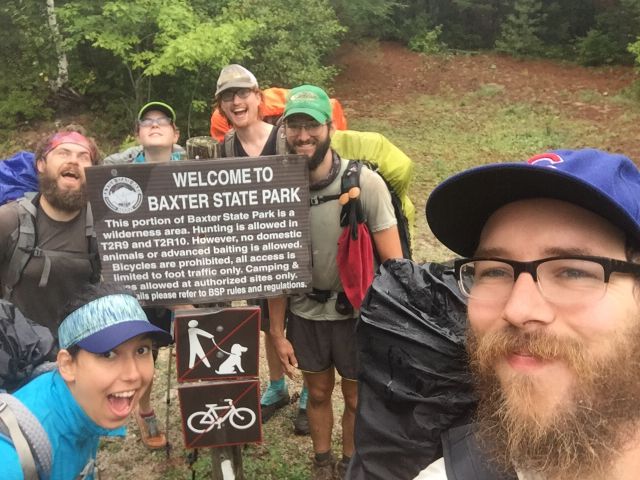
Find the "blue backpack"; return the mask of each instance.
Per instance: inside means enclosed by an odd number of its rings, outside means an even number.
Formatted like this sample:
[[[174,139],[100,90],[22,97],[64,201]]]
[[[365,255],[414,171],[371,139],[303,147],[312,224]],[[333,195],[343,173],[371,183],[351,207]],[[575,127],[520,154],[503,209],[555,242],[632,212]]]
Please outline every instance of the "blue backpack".
[[[25,193],[38,191],[38,177],[35,165],[35,154],[25,151],[20,151],[8,159],[0,160],[0,206],[10,201],[23,197]]]

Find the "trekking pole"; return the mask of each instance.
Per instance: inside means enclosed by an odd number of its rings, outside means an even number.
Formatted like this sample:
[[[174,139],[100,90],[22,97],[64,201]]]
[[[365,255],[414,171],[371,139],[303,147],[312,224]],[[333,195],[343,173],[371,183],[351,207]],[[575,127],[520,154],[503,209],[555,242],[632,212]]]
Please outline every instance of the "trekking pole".
[[[165,429],[167,441],[165,447],[166,454],[167,458],[170,456],[171,444],[169,440],[169,427],[170,393],[171,375],[171,371],[173,352],[173,343],[169,347],[169,351],[167,371],[166,390],[166,400],[165,423]]]

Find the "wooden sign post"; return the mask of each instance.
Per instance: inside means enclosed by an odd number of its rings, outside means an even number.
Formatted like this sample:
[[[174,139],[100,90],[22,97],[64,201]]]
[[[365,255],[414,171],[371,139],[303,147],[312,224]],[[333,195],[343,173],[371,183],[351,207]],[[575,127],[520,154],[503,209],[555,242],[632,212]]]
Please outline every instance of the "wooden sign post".
[[[308,292],[311,288],[310,196],[307,157],[295,155],[263,157],[95,166],[86,169],[87,183],[101,259],[103,279],[120,283],[134,291],[143,306],[215,303]],[[259,307],[244,309],[228,309],[220,311],[184,310],[175,318],[175,329],[179,390],[185,445],[190,448],[215,447],[214,475],[221,479],[230,461],[241,479],[241,457],[238,445],[261,441],[258,368]]]
[[[180,384],[178,391],[181,412],[184,443],[187,448],[213,448],[213,479],[234,478],[238,480],[243,479],[240,445],[262,442],[260,402],[259,361],[260,307],[255,307],[237,308],[182,310],[177,313],[174,325],[176,348],[177,377]]]

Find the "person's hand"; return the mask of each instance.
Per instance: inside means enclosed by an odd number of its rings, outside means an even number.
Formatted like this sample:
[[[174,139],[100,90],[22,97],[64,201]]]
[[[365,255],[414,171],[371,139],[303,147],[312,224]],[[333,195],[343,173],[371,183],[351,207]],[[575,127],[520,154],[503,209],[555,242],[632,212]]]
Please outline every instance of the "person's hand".
[[[298,366],[298,363],[291,343],[283,336],[272,336],[272,341],[282,365],[284,373],[290,378],[292,378]]]

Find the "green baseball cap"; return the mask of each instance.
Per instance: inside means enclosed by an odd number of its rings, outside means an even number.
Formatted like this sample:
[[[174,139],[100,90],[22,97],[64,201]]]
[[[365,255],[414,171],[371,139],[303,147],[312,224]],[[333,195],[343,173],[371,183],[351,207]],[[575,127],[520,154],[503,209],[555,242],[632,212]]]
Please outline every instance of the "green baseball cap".
[[[330,120],[332,116],[332,109],[328,95],[324,90],[316,86],[310,85],[303,85],[290,90],[288,95],[284,111],[284,119],[294,114],[306,114],[323,124]]]
[[[149,111],[154,110],[160,111],[164,113],[175,123],[176,119],[176,114],[173,108],[169,105],[163,102],[155,101],[146,104],[141,108],[138,114],[138,120],[142,120],[144,115]]]

